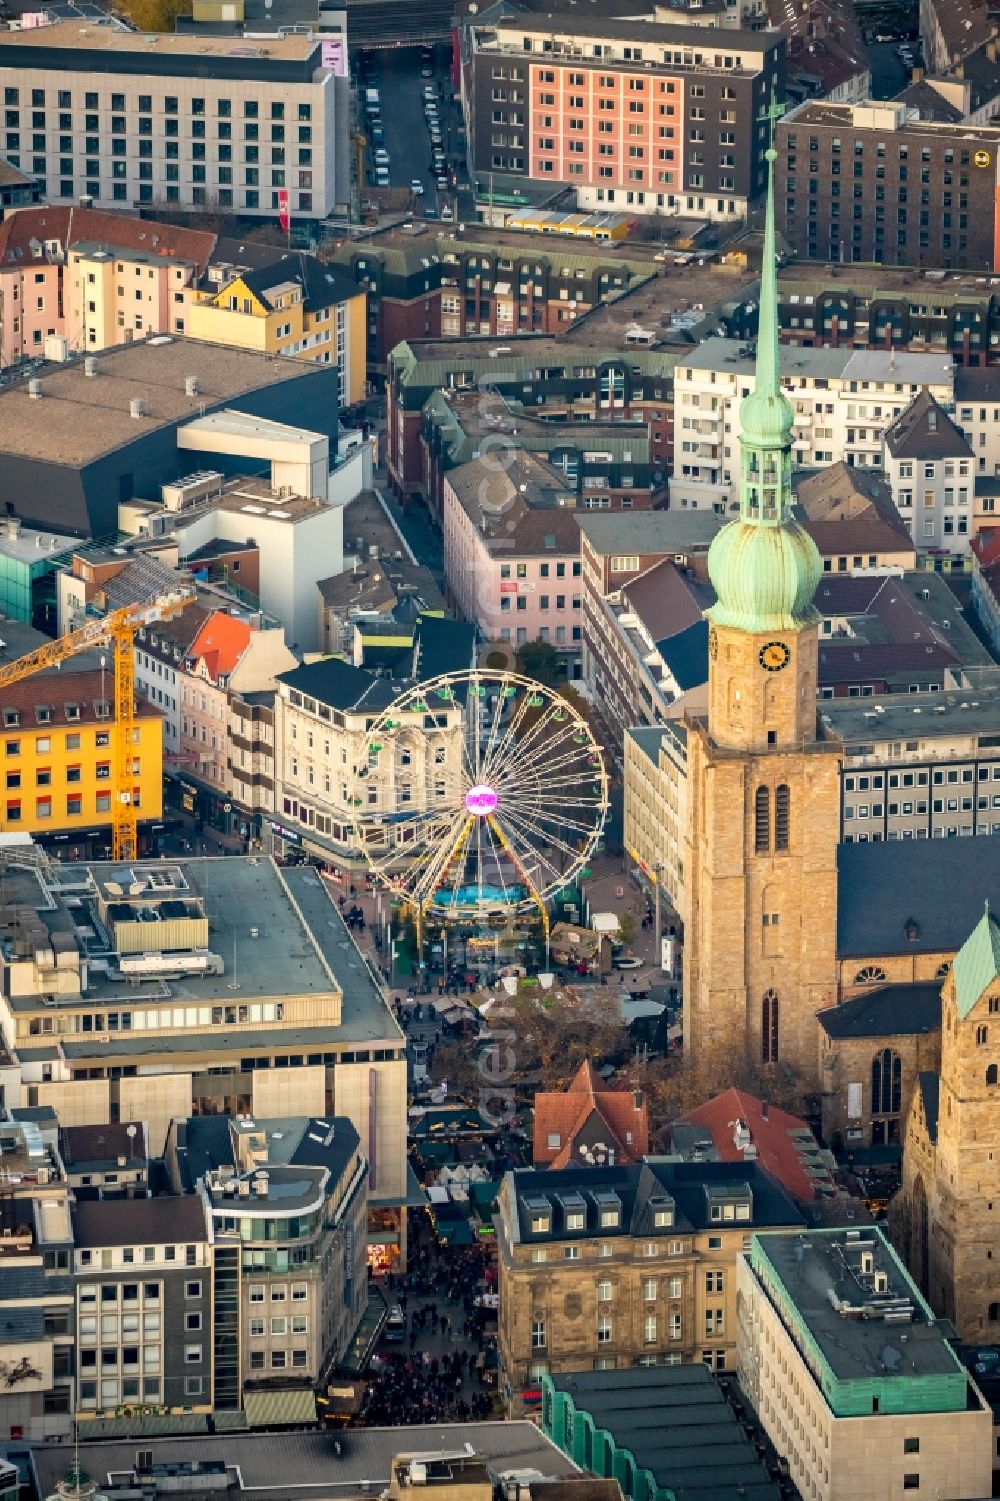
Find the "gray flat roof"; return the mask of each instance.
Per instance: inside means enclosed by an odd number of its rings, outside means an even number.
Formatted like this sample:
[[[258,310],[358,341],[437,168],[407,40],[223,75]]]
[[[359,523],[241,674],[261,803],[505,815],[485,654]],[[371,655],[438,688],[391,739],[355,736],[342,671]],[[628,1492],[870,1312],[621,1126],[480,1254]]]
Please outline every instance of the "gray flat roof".
[[[788,344],[781,348],[781,371],[783,377],[867,380],[914,386],[941,384],[951,378],[953,365],[946,355],[935,355],[919,353],[801,347]],[[746,342],[734,339],[713,338],[705,341],[678,362],[678,366],[749,376],[755,372],[755,357],[745,353]]]
[[[670,553],[682,551],[688,548],[706,548],[726,520],[711,510],[669,510],[604,513],[594,512],[576,513],[580,529],[599,553],[620,554],[665,552]]]
[[[1000,673],[994,668],[984,669],[979,685],[968,689],[883,695],[863,698],[845,698],[820,701],[820,716],[824,737],[842,741],[848,753],[853,744],[869,744],[887,741],[928,741],[1000,732]],[[970,676],[979,676],[974,670],[966,669]]]
[[[268,1501],[323,1501],[358,1494],[364,1489],[376,1492],[388,1484],[395,1455],[463,1452],[467,1443],[493,1471],[536,1469],[546,1476],[561,1478],[578,1473],[577,1467],[531,1423],[522,1421],[423,1425],[407,1427],[352,1429],[344,1433],[318,1432],[203,1434],[187,1438],[128,1440],[87,1443],[81,1429],[80,1466],[104,1489],[112,1477],[132,1474],[137,1447],[150,1451],[154,1466],[205,1461],[239,1469],[242,1495]],[[40,1496],[52,1494],[67,1470],[68,1457],[64,1447],[44,1444],[29,1450]]]
[[[768,1261],[802,1325],[788,1330],[801,1349],[803,1329],[815,1341],[836,1378],[841,1381],[956,1375],[963,1370],[946,1337],[887,1241],[874,1226],[857,1233],[842,1229],[813,1230],[803,1235],[771,1235],[755,1238],[750,1258],[756,1271],[759,1253]],[[888,1298],[905,1300],[912,1309],[912,1321],[896,1325],[875,1314],[865,1318],[834,1308],[830,1293],[852,1310],[873,1305],[875,1278],[860,1271],[863,1250],[871,1251],[873,1271],[886,1273]]]
[[[954,954],[962,946],[982,914],[984,899],[989,899],[992,910],[1000,910],[1000,835],[979,835],[975,837],[841,844],[837,851],[838,878],[837,947],[840,958],[858,958],[894,954],[935,953]],[[907,936],[907,923],[916,923],[914,937]]]

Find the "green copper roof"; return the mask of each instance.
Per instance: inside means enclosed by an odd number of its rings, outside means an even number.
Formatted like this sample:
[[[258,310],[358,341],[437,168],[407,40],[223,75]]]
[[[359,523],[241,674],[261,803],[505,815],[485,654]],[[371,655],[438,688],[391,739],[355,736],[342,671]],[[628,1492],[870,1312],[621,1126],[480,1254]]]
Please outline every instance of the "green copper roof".
[[[754,632],[798,628],[819,619],[812,602],[823,569],[819,553],[809,534],[792,519],[791,456],[794,411],[781,389],[774,203],[774,166],[773,125],[781,108],[773,103],[768,113],[772,126],[772,143],[767,151],[767,192],[755,380],[754,391],[743,400],[740,410],[741,487],[739,516],[717,534],[708,553],[708,570],[719,599],[708,613],[714,623]]]
[[[990,913],[987,903],[982,917],[957,954],[953,967],[957,1007],[961,1019],[967,1017],[985,991],[1000,978],[1000,926]]]

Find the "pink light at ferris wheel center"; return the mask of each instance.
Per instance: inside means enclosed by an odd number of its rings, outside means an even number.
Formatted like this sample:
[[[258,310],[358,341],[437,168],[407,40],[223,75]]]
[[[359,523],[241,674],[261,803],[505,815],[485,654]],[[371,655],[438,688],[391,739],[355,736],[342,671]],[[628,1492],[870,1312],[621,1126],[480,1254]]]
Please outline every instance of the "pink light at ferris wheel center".
[[[465,807],[468,813],[479,818],[487,817],[495,811],[498,801],[498,795],[495,789],[487,784],[477,784],[469,789],[465,796]]]

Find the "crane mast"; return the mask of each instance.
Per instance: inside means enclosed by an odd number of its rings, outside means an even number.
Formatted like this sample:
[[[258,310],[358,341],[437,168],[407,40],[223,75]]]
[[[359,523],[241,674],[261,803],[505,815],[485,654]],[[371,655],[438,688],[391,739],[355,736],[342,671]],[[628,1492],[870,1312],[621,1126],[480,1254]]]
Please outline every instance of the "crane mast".
[[[180,590],[152,601],[120,608],[0,667],[0,690],[46,668],[59,665],[81,651],[100,646],[111,646],[114,688],[114,790],[111,815],[112,853],[114,861],[128,861],[137,857],[137,817],[132,785],[136,720],[134,666],[134,634],[137,629],[174,616],[197,598],[194,593]]]

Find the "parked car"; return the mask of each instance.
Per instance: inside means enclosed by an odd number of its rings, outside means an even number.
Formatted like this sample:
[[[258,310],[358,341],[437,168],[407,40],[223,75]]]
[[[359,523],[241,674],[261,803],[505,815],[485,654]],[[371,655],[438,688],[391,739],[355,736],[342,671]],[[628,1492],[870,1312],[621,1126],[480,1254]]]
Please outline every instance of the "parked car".
[[[423,195],[425,190],[421,179],[413,178],[410,184],[411,191],[415,196],[419,196]]]

